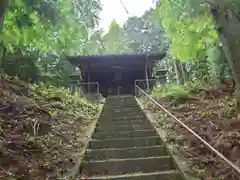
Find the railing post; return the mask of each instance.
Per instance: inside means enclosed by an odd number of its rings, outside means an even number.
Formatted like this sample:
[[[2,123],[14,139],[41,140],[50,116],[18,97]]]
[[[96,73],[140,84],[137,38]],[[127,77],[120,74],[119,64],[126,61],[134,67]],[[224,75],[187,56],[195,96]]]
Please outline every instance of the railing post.
[[[137,97],[137,93],[136,84],[136,79],[134,82],[134,92],[136,97]]]

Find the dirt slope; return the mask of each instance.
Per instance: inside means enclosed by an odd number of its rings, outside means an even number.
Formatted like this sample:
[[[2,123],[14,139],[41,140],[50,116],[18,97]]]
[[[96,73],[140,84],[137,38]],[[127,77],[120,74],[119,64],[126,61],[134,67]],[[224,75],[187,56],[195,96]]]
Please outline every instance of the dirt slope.
[[[197,91],[191,92],[189,94],[186,102],[182,102],[180,103],[171,101],[167,98],[162,98],[157,101],[161,104],[187,125],[220,152],[240,167],[240,120],[237,120],[235,110],[235,100],[228,93],[232,91],[227,86],[219,85],[209,89],[198,89]],[[146,108],[154,113],[160,127],[164,129],[167,134],[168,143],[174,145],[176,153],[180,156],[184,156],[185,161],[187,161],[191,170],[189,173],[203,180],[211,180],[215,179],[220,180],[239,180],[240,178],[224,163],[223,163],[201,143],[194,137],[173,120],[164,114],[161,109],[149,102]]]
[[[67,172],[76,162],[80,151],[84,144],[84,140],[85,136],[97,114],[97,106],[80,99],[72,96],[66,91],[52,87],[47,88],[42,85],[31,87],[16,79],[5,76],[0,78],[0,179],[17,180],[32,180],[59,179],[63,173]]]

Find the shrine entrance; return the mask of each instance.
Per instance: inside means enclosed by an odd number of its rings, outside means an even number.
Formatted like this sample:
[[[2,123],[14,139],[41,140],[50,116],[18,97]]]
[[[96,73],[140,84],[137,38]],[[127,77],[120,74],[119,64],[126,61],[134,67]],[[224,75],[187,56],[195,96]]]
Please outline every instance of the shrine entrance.
[[[95,82],[99,83],[99,92],[105,97],[109,95],[126,94],[134,94],[134,84],[135,80],[140,79],[149,79],[153,78],[153,64],[157,61],[162,59],[166,54],[145,55],[141,54],[136,55],[110,55],[88,56],[75,56],[67,57],[70,63],[76,66],[81,70],[82,78],[82,82],[86,83]],[[85,89],[89,92],[89,88],[86,85]]]

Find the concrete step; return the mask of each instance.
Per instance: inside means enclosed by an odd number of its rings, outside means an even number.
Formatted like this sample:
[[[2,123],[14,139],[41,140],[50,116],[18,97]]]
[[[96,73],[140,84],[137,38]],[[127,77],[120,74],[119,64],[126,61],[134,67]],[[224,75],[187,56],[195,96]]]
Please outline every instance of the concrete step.
[[[97,125],[100,124],[106,123],[104,124],[109,123],[115,123],[116,125],[121,124],[138,124],[147,123],[151,123],[147,120],[126,120],[116,121],[112,121],[108,119],[104,120],[100,121],[102,122],[97,123]]]
[[[142,130],[149,129],[153,128],[149,125],[143,125],[127,126],[119,126],[109,125],[106,127],[102,126],[100,127],[96,127],[95,132],[106,132],[110,131],[108,132],[115,131],[129,131]]]
[[[141,158],[123,159],[113,160],[103,161],[99,161],[83,162],[82,167],[88,172],[90,176],[97,175],[97,176],[102,175],[123,175],[129,173],[150,173],[159,171],[174,170],[175,170],[175,167],[171,157],[167,156],[163,156],[161,157]]]
[[[84,169],[90,177],[85,179],[99,180],[103,179],[122,180],[184,180],[183,176],[177,169],[172,157],[168,153],[162,141],[149,121],[145,116],[133,97],[129,96],[130,97],[114,97],[108,98],[107,102],[104,107],[104,110],[96,127],[91,141],[90,141],[87,149],[80,169]]]
[[[126,117],[130,117],[128,118],[135,117],[137,116],[138,117],[145,117],[142,113],[138,112],[134,112],[133,114],[133,112],[129,113],[123,112],[119,112],[121,113],[112,113],[112,117],[124,117],[122,116]]]
[[[138,107],[134,108],[126,108],[116,109],[112,109],[111,112],[113,113],[117,113],[122,112],[129,113],[137,111],[138,111],[141,109]]]
[[[139,173],[123,175],[113,176],[98,176],[87,178],[85,179],[92,180],[184,180],[184,179],[181,174],[177,171],[176,170],[172,170],[170,171],[165,171],[150,173]]]
[[[143,124],[145,123],[150,124],[150,121],[146,120],[140,120],[142,119],[138,120],[125,120],[113,121],[110,119],[107,119],[103,120],[97,123],[97,125],[105,124],[109,124],[109,123],[118,125],[129,124]]]
[[[119,119],[117,118],[121,119],[121,117],[127,117],[129,119],[133,117],[136,118],[136,117],[141,118],[145,117],[142,113],[128,114],[124,113],[120,113],[116,114],[112,113],[112,117],[116,117],[114,118]]]
[[[128,112],[120,110],[118,111],[112,111],[112,115],[138,115],[143,113],[138,110],[133,111],[129,112],[131,111]]]
[[[139,124],[125,124],[109,123],[102,123],[97,125],[96,128],[103,129],[109,128],[113,128],[117,130],[118,132],[120,129],[120,132],[123,128],[123,130],[126,129],[130,128],[130,130],[133,129],[141,129],[141,127],[150,129],[151,128],[153,127],[149,124],[151,123],[145,122],[145,123]]]
[[[111,104],[111,109],[115,109],[113,110],[118,109],[123,109],[121,108],[127,109],[131,109],[129,108],[133,109],[136,108],[136,109],[140,108],[135,104],[137,103],[132,103],[134,104],[124,104],[118,105],[120,104],[116,105]]]
[[[113,123],[114,122],[109,122],[105,121],[107,122],[103,122],[96,125],[96,128],[104,129],[109,128],[116,128],[118,131],[118,129],[131,127],[131,129],[130,130],[135,127],[138,128],[139,126],[144,127],[148,127],[149,129],[153,128],[151,124],[150,123],[146,121],[141,123],[133,123],[127,122],[123,123],[119,122]]]
[[[148,130],[131,131],[121,131],[110,133],[111,132],[106,133],[104,132],[94,133],[92,138],[95,139],[103,139],[120,138],[133,138],[144,137],[153,136],[157,136],[157,135],[156,131],[152,129],[148,129]]]
[[[158,136],[153,136],[155,137],[150,137],[132,138],[119,138],[115,139],[99,140],[91,140],[89,144],[89,149],[96,149],[113,148],[121,148],[138,147],[149,146],[162,145],[162,141],[161,140]]]
[[[162,145],[158,145],[160,146],[151,146],[127,148],[115,149],[105,149],[91,150],[87,150],[84,160],[87,161],[94,160],[100,160],[115,159],[134,158],[154,157],[165,156],[169,155],[168,154],[164,146]]]
[[[123,106],[120,108],[111,108],[111,111],[114,112],[120,112],[118,111],[124,112],[124,111],[128,112],[132,112],[137,110],[138,111],[142,109],[138,106],[136,104],[135,106],[129,107]]]
[[[112,116],[111,119],[111,121],[118,121],[133,120],[146,120],[146,117],[142,116],[129,116],[131,117],[127,116]]]

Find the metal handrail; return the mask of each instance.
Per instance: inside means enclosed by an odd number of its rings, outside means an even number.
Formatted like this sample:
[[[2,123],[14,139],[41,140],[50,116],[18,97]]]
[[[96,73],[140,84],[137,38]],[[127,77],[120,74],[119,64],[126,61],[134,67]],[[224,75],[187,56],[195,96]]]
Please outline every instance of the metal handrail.
[[[135,88],[137,85],[138,87],[137,82],[145,82],[156,81],[156,79],[136,79],[134,82]],[[136,87],[135,89],[135,95],[136,93]]]
[[[148,98],[163,110],[169,115],[183,127],[188,131],[194,136],[198,139],[205,145],[213,152],[224,161],[230,166],[240,175],[240,168],[234,164],[234,163],[229,160],[222,154],[208,143],[197,134],[191,129],[180,120],[171,113],[155,100],[145,92],[139,87],[136,84],[135,88],[138,89]]]
[[[80,81],[77,81],[80,86],[80,88],[82,88],[84,94],[86,94],[86,90]]]
[[[99,84],[100,83],[96,82],[82,83],[79,82],[78,84],[83,85],[96,85],[97,90],[97,94],[101,93],[100,92],[99,88]],[[85,88],[84,87],[84,89],[85,89]],[[89,91],[89,90],[88,89],[88,91]]]
[[[134,82],[135,86],[137,86],[137,82],[142,82],[147,81],[145,82],[150,81],[156,81],[156,79],[136,79]]]

